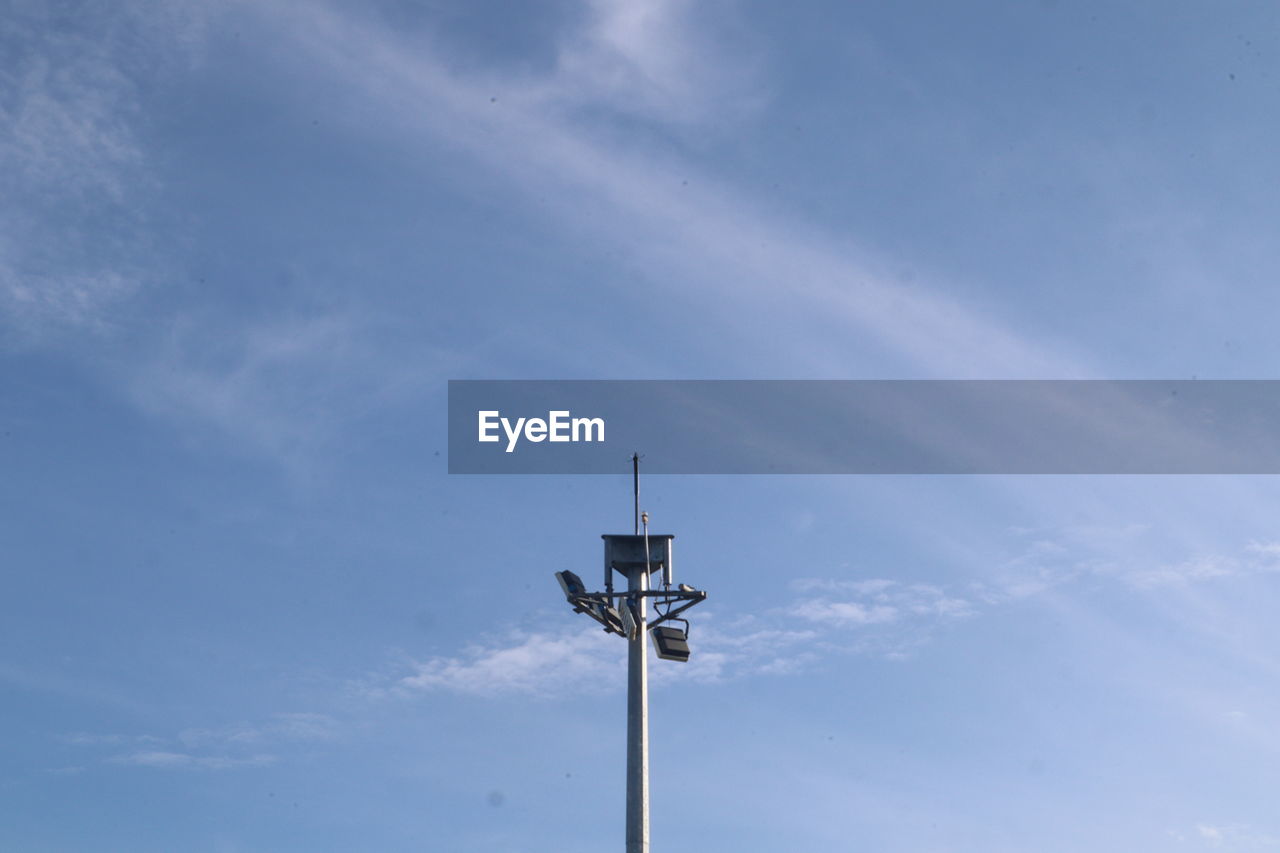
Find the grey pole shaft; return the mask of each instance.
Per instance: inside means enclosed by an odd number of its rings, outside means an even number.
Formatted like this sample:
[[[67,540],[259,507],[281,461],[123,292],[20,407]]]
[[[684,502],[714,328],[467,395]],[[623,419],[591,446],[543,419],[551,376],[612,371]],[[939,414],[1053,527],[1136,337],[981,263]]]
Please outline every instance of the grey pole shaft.
[[[648,721],[646,640],[647,636],[647,606],[645,597],[636,597],[637,630],[635,637],[629,640],[628,662],[627,772],[626,811],[626,853],[649,853]],[[628,591],[645,591],[649,585],[646,568],[638,568],[628,574]]]

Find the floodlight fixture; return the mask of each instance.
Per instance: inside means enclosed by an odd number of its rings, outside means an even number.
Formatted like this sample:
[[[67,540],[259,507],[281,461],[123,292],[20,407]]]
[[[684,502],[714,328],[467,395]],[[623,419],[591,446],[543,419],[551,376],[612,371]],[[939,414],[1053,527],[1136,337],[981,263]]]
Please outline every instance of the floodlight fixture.
[[[602,625],[605,631],[619,634],[626,635],[622,614],[611,602],[609,597],[587,591],[585,585],[575,573],[566,570],[554,573],[567,599],[576,612],[585,613]]]
[[[650,631],[657,656],[661,659],[688,662],[690,655],[690,650],[687,640],[687,631],[672,626],[660,626],[654,628]]]
[[[555,576],[561,587],[567,600],[571,603],[575,603],[574,599],[587,593],[587,590],[581,578],[574,573],[568,570],[555,572]]]

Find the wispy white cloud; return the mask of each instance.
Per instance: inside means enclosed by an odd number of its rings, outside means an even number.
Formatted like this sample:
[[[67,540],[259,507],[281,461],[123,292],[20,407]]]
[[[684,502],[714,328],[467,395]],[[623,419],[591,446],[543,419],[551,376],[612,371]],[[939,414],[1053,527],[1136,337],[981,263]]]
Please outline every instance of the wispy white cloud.
[[[8,132],[0,143],[0,157],[6,168],[6,180],[81,200],[99,194],[118,201],[124,197],[128,176],[144,159],[131,122],[138,114],[136,86],[112,54],[110,39],[103,39],[102,25],[110,32],[112,21],[97,21],[96,33],[60,26],[46,4],[17,4],[20,13],[5,18],[10,47],[21,46],[17,55],[11,55],[3,79],[7,96],[0,105]]]
[[[681,682],[718,683],[755,676],[782,676],[800,672],[819,661],[820,633],[810,627],[772,614],[721,621],[710,613],[692,623],[689,640],[694,652],[688,663],[675,665],[658,662],[651,669],[651,678],[656,685]]]
[[[154,71],[172,64],[176,51],[190,45],[203,13],[158,10],[151,4],[123,3],[79,8],[72,17],[43,2],[9,3],[0,30],[7,51],[4,68],[0,70],[0,121],[7,129],[0,139],[0,313],[10,341],[32,342],[55,330],[105,329],[114,308],[129,299],[155,271],[155,254],[144,232],[138,199],[155,188],[155,176],[139,128],[144,119],[140,79],[164,79]]]
[[[347,317],[320,317],[231,327],[215,320],[209,327],[193,316],[176,319],[158,352],[141,367],[131,367],[130,381],[135,397],[144,408],[153,413],[213,427],[263,449],[286,455],[312,447],[338,417],[332,402],[336,387],[359,381],[349,370],[349,360],[358,342]]]
[[[84,732],[75,732],[64,735],[60,738],[65,744],[78,746],[115,745],[130,743],[139,744],[154,744],[162,742],[162,739],[151,735],[127,735],[112,733],[107,734]]]
[[[1242,562],[1239,558],[1217,554],[1206,554],[1197,556],[1180,562],[1132,570],[1124,573],[1124,579],[1134,586],[1147,588],[1179,584],[1186,584],[1232,577],[1252,568],[1250,564]]]
[[[337,737],[341,727],[338,720],[326,714],[310,712],[277,713],[266,727],[268,733],[293,740],[308,741],[318,741],[331,740]]]
[[[619,142],[606,126],[546,110],[547,80],[468,75],[450,69],[427,40],[409,41],[336,12],[276,3],[277,26],[298,42],[296,58],[326,72],[361,108],[363,127],[416,151],[414,140],[449,146],[505,180],[506,186],[552,209],[570,237],[585,230],[643,260],[655,286],[716,301],[722,310],[792,314],[814,331],[825,328],[847,343],[850,329],[858,329],[896,363],[932,374],[1009,375],[1012,366],[1022,375],[1079,373],[1078,362],[1049,351],[1042,341],[1026,341],[1004,323],[919,282],[907,288],[879,270],[891,266],[794,218],[768,213],[768,204],[720,181],[669,148]],[[679,26],[678,6],[659,5],[640,13],[602,6],[583,38],[592,45],[608,45],[623,65],[639,65],[659,80],[682,75],[667,70],[665,54],[650,52],[649,26]],[[832,363],[828,346],[810,366]],[[787,303],[777,302],[779,282],[787,282]],[[495,105],[491,93],[500,89],[503,95]]]
[[[147,734],[139,735],[75,732],[60,738],[69,745],[88,749],[110,747],[135,747],[130,751],[108,755],[102,759],[105,763],[165,769],[197,769],[220,770],[265,766],[281,760],[279,751],[290,742],[328,741],[337,737],[342,724],[333,716],[312,712],[277,713],[259,724],[241,723],[215,728],[188,728],[170,737]]]
[[[132,753],[116,756],[108,760],[112,763],[159,769],[185,769],[228,770],[249,767],[260,767],[272,764],[278,760],[276,756],[268,754],[258,754],[242,757],[233,757],[222,755],[200,755],[188,753],[155,750]]]
[[[665,0],[637,4],[590,0],[574,29],[560,34],[558,61],[542,75],[455,70],[427,33],[408,37],[372,23],[348,7],[283,2],[234,8],[263,22],[278,55],[351,108],[341,111],[364,132],[419,159],[423,144],[458,152],[483,175],[499,177],[511,198],[550,207],[537,216],[573,239],[586,232],[642,261],[655,286],[731,313],[783,315],[805,329],[788,370],[830,373],[833,347],[862,340],[906,371],[948,375],[957,370],[956,351],[968,353],[962,369],[972,375],[1075,372],[1074,363],[938,287],[904,286],[881,271],[893,266],[718,178],[657,136],[618,134],[617,116],[662,127],[697,125],[699,134],[739,130],[753,120],[766,76],[751,52],[709,23],[733,18],[731,3],[712,16],[702,4]],[[284,458],[304,456],[345,424],[340,412],[369,410],[409,383],[420,389],[405,365],[432,363],[435,377],[459,359],[445,344],[403,359],[388,353],[377,329],[357,318],[359,311],[260,319],[179,316],[161,319],[169,337],[121,360],[118,377],[147,411],[207,426]],[[212,11],[199,18],[139,22],[130,5],[118,13],[154,41],[183,47],[132,61],[111,38],[91,46],[88,32],[57,37],[9,83],[18,94],[9,110],[22,131],[1,155],[31,189],[50,180],[113,210],[150,182],[149,157],[138,128],[147,107],[138,83],[140,63],[191,61]],[[7,213],[23,226],[0,243],[0,287],[12,320],[31,333],[56,323],[80,328],[110,325],[111,307],[128,301],[157,271],[135,244],[120,251],[93,245],[67,252],[69,234],[15,206]],[[380,297],[374,292],[352,300],[366,305]],[[788,298],[779,304],[779,282],[787,282]]]
[[[414,665],[412,673],[397,680],[392,687],[398,690],[436,690],[486,696],[510,693],[556,695],[571,690],[575,692],[613,689],[620,684],[619,666],[625,655],[625,647],[617,638],[595,629],[510,636],[493,644],[473,646],[456,657],[436,657]]]
[[[837,626],[881,625],[900,622],[965,617],[975,613],[974,605],[966,599],[950,594],[941,587],[931,584],[909,584],[887,579],[875,579],[856,581],[836,581],[808,579],[794,582],[795,588],[809,593],[820,592],[796,603],[790,609],[791,614],[806,620]]]
[[[969,584],[968,597],[982,605],[1004,605],[1084,581],[1116,583],[1135,591],[1156,594],[1165,591],[1190,589],[1236,578],[1245,578],[1280,572],[1280,546],[1264,541],[1251,541],[1234,550],[1196,550],[1181,558],[1169,558],[1166,538],[1148,525],[1133,524],[1112,526],[1070,526],[1055,530],[1011,530],[1012,535],[1023,539],[1021,553],[987,568]]]
[[[626,642],[595,628],[572,625],[557,631],[515,635],[486,644],[478,644],[455,656],[434,657],[411,665],[411,674],[396,677],[389,685],[379,680],[365,690],[376,695],[439,691],[489,697],[518,694],[549,698],[575,694],[614,691],[623,687]],[[767,631],[742,632],[730,639],[720,632],[701,628],[691,640],[698,648],[688,664],[651,667],[651,681],[656,685],[677,681],[718,682],[748,671],[780,673],[787,668],[780,659],[784,647],[794,644],[802,635],[793,632]]]
[[[50,775],[57,776],[75,776],[84,773],[87,768],[82,765],[68,765],[59,767],[46,769],[44,772]]]
[[[865,625],[882,624],[897,621],[901,613],[892,606],[877,604],[868,604],[856,601],[835,601],[828,599],[810,599],[794,606],[793,613],[801,618],[813,621],[839,625]]]
[[[1038,541],[1029,553],[1011,562],[1037,575],[1045,588],[1084,577],[1115,580],[1135,589],[1153,591],[1171,587],[1186,588],[1194,585],[1280,572],[1280,548],[1275,543],[1252,541],[1235,551],[1201,552],[1179,559],[1170,560],[1146,553],[1139,546],[1114,551],[1114,537],[1105,534],[1103,541],[1088,545],[1082,542],[1070,543]],[[1022,581],[1013,578],[1005,594],[1015,595]],[[1129,528],[1130,532],[1140,532],[1142,528]]]
[[[105,269],[94,272],[67,272],[28,271],[29,259],[25,259],[4,240],[0,245],[0,288],[9,322],[19,324],[15,331],[26,339],[53,327],[103,330],[107,324],[105,318],[109,309],[138,292],[139,280],[116,270]]]
[[[1170,832],[1171,837],[1183,842],[1194,840],[1207,849],[1221,849],[1235,851],[1251,851],[1272,850],[1280,848],[1280,837],[1244,824],[1199,822],[1187,830],[1177,830]]]
[[[740,43],[732,52],[695,25],[697,14],[707,6],[683,0],[642,0],[636,3],[619,0],[587,0],[582,25],[564,36],[553,75],[535,84],[549,105],[591,106],[665,123],[705,126],[745,112],[759,103],[759,78]],[[715,4],[715,11],[725,16],[733,11],[725,4]]]
[[[1274,571],[1280,571],[1280,542],[1265,542],[1253,541],[1247,545],[1245,551],[1250,564],[1261,570]]]
[[[239,723],[218,728],[198,728],[186,729],[178,733],[176,740],[187,746],[232,745],[267,742],[332,740],[341,728],[340,722],[330,715],[313,712],[288,712],[275,714],[266,720],[258,723]]]
[[[354,310],[237,323],[188,312],[171,319],[167,334],[151,350],[119,369],[120,379],[142,410],[198,431],[206,428],[256,452],[265,452],[286,466],[311,462],[315,452],[365,413],[419,391],[427,381],[437,381],[460,362],[458,356],[426,346],[416,354],[422,359],[396,358],[379,338],[378,328]]]

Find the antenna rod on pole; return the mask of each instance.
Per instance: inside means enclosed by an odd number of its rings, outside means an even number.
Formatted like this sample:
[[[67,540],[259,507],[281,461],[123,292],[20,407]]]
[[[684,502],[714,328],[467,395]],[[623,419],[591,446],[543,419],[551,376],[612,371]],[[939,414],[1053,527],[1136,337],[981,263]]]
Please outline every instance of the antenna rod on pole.
[[[639,492],[638,469],[638,462],[639,458],[638,453],[633,453],[633,486],[635,503],[634,512],[634,535],[640,535],[640,511]]]

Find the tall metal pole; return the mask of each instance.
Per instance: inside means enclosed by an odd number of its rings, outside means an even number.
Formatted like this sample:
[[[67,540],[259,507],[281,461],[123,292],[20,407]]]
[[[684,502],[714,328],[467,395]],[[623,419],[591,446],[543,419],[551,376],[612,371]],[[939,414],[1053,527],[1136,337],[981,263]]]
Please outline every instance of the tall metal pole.
[[[645,596],[634,596],[631,600],[634,605],[636,632],[629,640],[628,660],[627,775],[626,806],[626,853],[649,853],[648,721],[647,680],[647,605]],[[628,592],[642,592],[648,589],[648,567],[635,567],[628,574]],[[639,522],[638,455],[633,455],[633,480],[636,504],[636,534],[640,533]]]
[[[647,687],[647,607],[645,597],[636,596],[635,602],[637,629],[634,637],[629,640],[628,665],[628,680],[626,832],[626,853],[649,853],[648,714]],[[628,574],[628,589],[633,592],[646,590],[648,586],[647,571],[642,566]]]
[[[633,453],[633,482],[634,504],[634,535],[640,535],[640,513],[638,471],[638,453]]]

